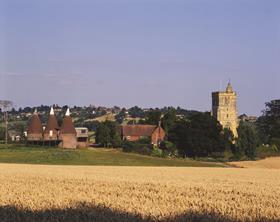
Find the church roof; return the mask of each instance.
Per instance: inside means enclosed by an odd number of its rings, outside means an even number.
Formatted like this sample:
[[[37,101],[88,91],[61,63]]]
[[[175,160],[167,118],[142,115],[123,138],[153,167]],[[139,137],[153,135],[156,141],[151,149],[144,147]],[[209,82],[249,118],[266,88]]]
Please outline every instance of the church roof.
[[[42,134],[43,130],[41,121],[36,111],[36,109],[29,123],[27,132],[29,133],[27,134]]]
[[[69,108],[68,108],[64,118],[63,121],[60,132],[60,134],[75,134],[76,136],[76,132],[71,116],[70,117],[70,112]]]
[[[226,92],[229,93],[233,92],[233,88],[230,82],[229,82],[226,89]]]

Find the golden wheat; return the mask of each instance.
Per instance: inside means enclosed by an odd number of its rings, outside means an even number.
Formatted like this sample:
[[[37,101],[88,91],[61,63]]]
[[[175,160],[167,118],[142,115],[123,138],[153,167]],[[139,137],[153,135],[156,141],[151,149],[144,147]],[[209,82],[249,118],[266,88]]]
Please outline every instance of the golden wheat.
[[[273,169],[280,169],[280,157],[272,157],[264,159],[263,159],[256,161],[246,161],[232,162],[230,163],[231,165],[246,168],[256,168]]]
[[[280,220],[280,170],[269,169],[205,168],[177,168],[135,167],[97,167],[75,166],[48,166],[0,164],[0,215],[1,221],[202,221],[275,221]]]

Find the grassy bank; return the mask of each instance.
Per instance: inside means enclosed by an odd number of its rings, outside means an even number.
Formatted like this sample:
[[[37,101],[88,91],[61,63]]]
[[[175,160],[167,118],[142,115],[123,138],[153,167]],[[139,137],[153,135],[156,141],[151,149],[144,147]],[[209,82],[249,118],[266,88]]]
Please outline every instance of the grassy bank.
[[[94,148],[79,150],[66,150],[57,148],[53,148],[33,147],[10,146],[0,145],[0,163],[18,163],[39,164],[62,165],[88,165],[111,166],[181,166],[204,167],[224,167],[225,165],[221,163],[215,163],[199,161],[188,159],[168,159],[146,156],[136,154],[126,153],[119,150],[98,148],[92,149]]]

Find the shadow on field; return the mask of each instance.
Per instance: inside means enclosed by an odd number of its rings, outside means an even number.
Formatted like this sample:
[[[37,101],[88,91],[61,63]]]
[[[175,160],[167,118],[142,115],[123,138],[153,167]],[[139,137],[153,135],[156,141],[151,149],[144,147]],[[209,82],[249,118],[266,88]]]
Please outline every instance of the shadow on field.
[[[134,222],[169,222],[173,221],[178,222],[182,222],[219,221],[223,222],[244,221],[244,220],[233,219],[220,215],[213,213],[202,213],[188,212],[177,216],[164,218],[159,220],[159,219],[149,216],[145,217],[145,218],[138,214],[129,213],[122,211],[118,211],[102,206],[93,207],[82,204],[79,204],[76,208],[60,209],[53,209],[41,211],[34,211],[23,209],[19,209],[13,206],[0,206],[0,221],[3,222],[118,222],[116,221],[125,222],[131,221]],[[257,220],[253,220],[258,222],[265,221],[272,222],[280,220],[269,220],[265,218],[260,218]]]

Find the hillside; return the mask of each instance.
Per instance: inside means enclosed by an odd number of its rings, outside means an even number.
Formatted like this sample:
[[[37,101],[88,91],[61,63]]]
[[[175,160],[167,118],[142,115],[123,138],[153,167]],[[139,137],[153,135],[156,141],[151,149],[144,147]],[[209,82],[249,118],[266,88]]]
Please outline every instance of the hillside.
[[[199,161],[188,159],[185,160],[181,159],[168,159],[146,156],[135,154],[129,153],[125,153],[120,150],[113,149],[93,148],[86,149],[80,150],[65,150],[57,148],[53,148],[31,147],[14,147],[4,148],[0,146],[0,163],[20,163],[39,164],[62,165],[88,165],[111,166],[182,166],[205,167],[225,167],[226,165],[219,163],[214,163]]]

